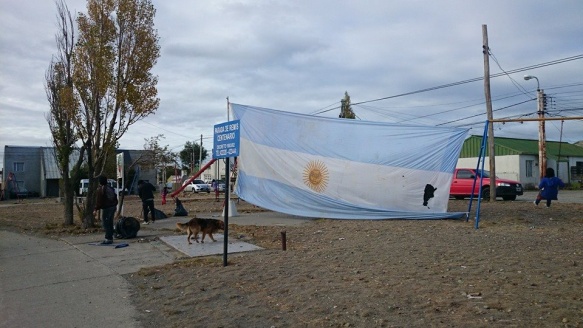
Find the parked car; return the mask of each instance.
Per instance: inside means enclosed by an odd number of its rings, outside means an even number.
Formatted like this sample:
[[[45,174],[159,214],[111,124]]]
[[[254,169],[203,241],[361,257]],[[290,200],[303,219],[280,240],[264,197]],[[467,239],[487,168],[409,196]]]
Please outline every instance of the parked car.
[[[202,180],[195,179],[188,184],[186,186],[184,189],[185,193],[187,191],[195,193],[204,192],[210,193],[210,188],[208,184],[207,184]]]
[[[474,169],[466,168],[457,168],[454,173],[454,177],[450,189],[450,197],[454,197],[457,199],[462,199],[466,197],[470,197],[473,193],[474,197],[478,197],[480,188],[480,173]],[[517,196],[523,195],[523,187],[520,182],[507,179],[503,179],[496,177],[496,197],[501,197],[505,200],[515,200]],[[483,199],[490,199],[490,172],[483,170],[482,191],[482,195]],[[476,176],[477,178],[475,186],[472,193],[472,187]]]
[[[218,191],[220,192],[224,192],[225,190],[225,183],[223,182],[219,182],[218,185]],[[214,188],[211,188],[213,192],[214,190],[215,192]]]

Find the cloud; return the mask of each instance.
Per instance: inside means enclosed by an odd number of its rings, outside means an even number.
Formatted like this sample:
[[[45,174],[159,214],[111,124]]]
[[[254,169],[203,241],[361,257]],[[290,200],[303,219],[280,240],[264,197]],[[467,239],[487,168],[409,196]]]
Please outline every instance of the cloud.
[[[123,148],[142,148],[143,139],[162,133],[170,145],[180,145],[204,136],[212,137],[212,125],[227,120],[226,97],[234,102],[303,113],[315,113],[323,109],[337,107],[346,90],[354,103],[383,98],[389,99],[355,106],[356,113],[361,119],[429,124],[467,125],[480,135],[485,117],[484,86],[482,81],[407,96],[395,97],[401,94],[483,76],[482,25],[487,24],[491,54],[490,66],[491,74],[583,54],[582,2],[569,0],[558,3],[539,0],[447,1],[432,2],[422,1],[252,1],[234,0],[192,1],[180,0],[166,1],[156,0],[156,27],[160,37],[161,57],[153,71],[159,78],[158,89],[161,102],[158,111],[130,128],[121,141]],[[52,1],[39,2],[0,0],[0,30],[11,33],[0,33],[0,121],[13,123],[16,128],[0,129],[0,148],[7,144],[36,145],[50,136],[44,116],[48,109],[44,87],[44,73],[55,50],[56,10]],[[575,96],[583,91],[583,86],[568,88],[562,86],[583,82],[583,64],[578,60],[491,79],[491,87],[495,117],[530,115],[537,110],[534,101],[516,105],[533,97],[536,83],[521,79],[524,74],[537,75],[544,90],[555,96],[558,108],[583,108],[583,100]],[[548,138],[554,140],[562,139],[572,142],[583,139],[583,122],[566,120],[561,136],[560,123],[549,123]],[[512,137],[537,139],[537,123],[497,125],[496,135]],[[85,0],[66,1],[72,11],[85,11]],[[560,115],[583,116],[583,111],[563,111]],[[339,114],[337,109],[320,115],[335,117]]]

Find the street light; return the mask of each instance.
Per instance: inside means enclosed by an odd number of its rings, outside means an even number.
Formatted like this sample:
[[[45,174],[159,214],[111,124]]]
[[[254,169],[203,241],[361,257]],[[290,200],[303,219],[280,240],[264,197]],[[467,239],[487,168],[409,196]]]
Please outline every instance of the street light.
[[[524,80],[536,79],[537,83],[537,110],[539,119],[539,177],[543,179],[547,167],[546,162],[546,145],[544,113],[544,109],[543,100],[544,92],[540,88],[540,84],[538,78],[534,76],[530,75],[525,75]]]
[[[537,91],[540,90],[540,84],[538,78],[534,76],[530,75],[525,75],[524,78],[524,80],[528,80],[533,79],[533,78],[537,80]]]

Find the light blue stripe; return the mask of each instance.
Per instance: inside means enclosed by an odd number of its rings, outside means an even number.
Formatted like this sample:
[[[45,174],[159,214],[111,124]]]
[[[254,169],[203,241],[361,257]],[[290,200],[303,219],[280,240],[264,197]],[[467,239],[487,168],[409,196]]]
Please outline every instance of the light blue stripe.
[[[241,137],[262,145],[298,152],[365,163],[401,167],[412,169],[452,173],[460,151],[468,130],[464,129],[395,124],[345,119],[325,118],[235,104],[231,104],[235,118],[241,120]]]
[[[340,199],[334,199],[312,192],[295,188],[272,180],[261,179],[247,175],[243,172],[239,172],[237,186],[235,191],[238,196],[246,201],[266,209],[287,214],[306,217],[338,219],[436,219],[461,218],[466,214],[462,212],[436,213],[422,212],[410,212],[389,210],[381,208],[361,206],[345,202]]]

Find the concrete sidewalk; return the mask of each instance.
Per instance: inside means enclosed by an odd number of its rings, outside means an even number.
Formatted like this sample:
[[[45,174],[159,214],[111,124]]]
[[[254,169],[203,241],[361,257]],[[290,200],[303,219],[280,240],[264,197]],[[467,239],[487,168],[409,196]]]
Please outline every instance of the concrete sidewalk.
[[[142,268],[166,264],[187,256],[208,256],[208,249],[214,247],[221,255],[223,248],[222,236],[215,235],[218,242],[188,245],[184,234],[175,233],[175,222],[187,222],[189,217],[173,217],[148,225],[143,225],[137,238],[129,240],[114,240],[114,246],[94,246],[89,243],[102,241],[103,234],[64,237],[59,240],[40,238],[0,230],[0,327],[140,327],[136,319],[138,311],[144,311],[148,309],[135,309],[130,301],[130,287],[121,275],[136,272]],[[303,224],[311,220],[272,212],[245,214],[229,218],[229,224],[250,225],[277,225],[282,226]],[[229,253],[240,251],[238,241],[229,239]],[[223,220],[220,213],[207,216]],[[128,247],[114,248],[121,243],[127,243]]]
[[[0,277],[0,327],[139,327],[138,323],[135,319],[136,313],[129,299],[129,286],[116,269],[103,261],[108,255],[123,249],[109,248],[98,246],[101,255],[97,257],[84,252],[67,242],[33,237],[4,231],[0,231],[0,260],[1,264]]]

